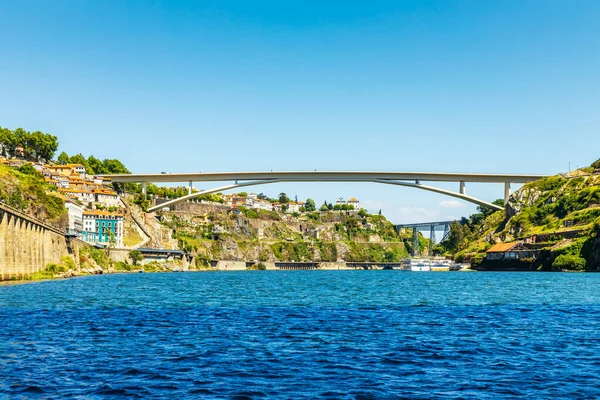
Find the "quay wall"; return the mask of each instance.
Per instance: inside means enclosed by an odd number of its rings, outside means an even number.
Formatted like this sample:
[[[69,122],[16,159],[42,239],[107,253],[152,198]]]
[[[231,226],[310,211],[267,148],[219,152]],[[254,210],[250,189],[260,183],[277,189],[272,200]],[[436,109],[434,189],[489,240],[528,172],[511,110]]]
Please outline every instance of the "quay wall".
[[[82,244],[78,243],[73,246],[61,231],[55,228],[7,206],[0,204],[0,280],[20,279],[45,269],[47,265],[52,263],[59,264],[62,257],[73,254],[74,249],[77,255]],[[77,262],[79,257],[73,257]]]

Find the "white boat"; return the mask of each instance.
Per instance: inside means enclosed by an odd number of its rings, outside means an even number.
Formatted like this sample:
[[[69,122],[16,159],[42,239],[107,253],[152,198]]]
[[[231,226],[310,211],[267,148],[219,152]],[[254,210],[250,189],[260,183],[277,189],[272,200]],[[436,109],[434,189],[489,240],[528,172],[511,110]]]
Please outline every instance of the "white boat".
[[[411,259],[410,262],[410,270],[413,271],[423,272],[426,271],[431,271],[431,262],[427,259]]]

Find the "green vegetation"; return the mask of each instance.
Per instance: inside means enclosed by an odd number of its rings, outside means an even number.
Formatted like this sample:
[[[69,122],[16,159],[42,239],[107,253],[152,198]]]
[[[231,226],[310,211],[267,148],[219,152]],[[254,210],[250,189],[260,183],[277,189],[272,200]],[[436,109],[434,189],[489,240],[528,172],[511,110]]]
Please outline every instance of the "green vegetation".
[[[30,161],[47,161],[51,159],[58,148],[58,138],[52,135],[43,133],[41,131],[29,132],[22,128],[18,128],[14,130],[0,127],[0,153],[2,156],[14,158],[14,157],[21,156]]]
[[[108,249],[100,249],[90,246],[86,246],[81,249],[79,254],[80,258],[80,262],[82,265],[86,263],[91,260],[103,269],[107,269],[111,264],[111,260],[107,253]]]
[[[142,261],[143,261],[144,257],[142,253],[138,250],[137,249],[135,250],[130,251],[128,256],[129,258],[132,262],[134,266],[137,266],[138,263]]]
[[[553,268],[560,270],[584,270],[586,265],[586,260],[578,255],[568,254],[562,254],[557,257],[552,264]]]
[[[452,224],[449,238],[435,248],[437,252],[455,256],[456,261],[465,260],[476,264],[485,257],[485,251],[497,242],[530,241],[528,249],[534,250],[540,255],[531,260],[509,261],[504,262],[505,266],[528,265],[540,270],[600,270],[600,264],[600,188],[600,175],[588,174],[600,165],[600,159],[589,168],[582,169],[578,172],[587,172],[569,178],[554,176],[526,184],[511,197],[504,211],[490,212],[480,208],[478,213]]]
[[[77,268],[75,262],[72,257],[68,256],[62,256],[60,264],[48,264],[44,270],[36,272],[32,275],[25,278],[27,280],[38,280],[53,279],[57,277],[58,275],[63,274],[69,270],[73,271]]]
[[[38,172],[30,164],[26,164],[18,170],[0,164],[0,202],[50,223],[59,224],[64,223],[66,216],[66,212],[63,200],[47,193],[56,190],[54,186],[46,184],[42,175]]]

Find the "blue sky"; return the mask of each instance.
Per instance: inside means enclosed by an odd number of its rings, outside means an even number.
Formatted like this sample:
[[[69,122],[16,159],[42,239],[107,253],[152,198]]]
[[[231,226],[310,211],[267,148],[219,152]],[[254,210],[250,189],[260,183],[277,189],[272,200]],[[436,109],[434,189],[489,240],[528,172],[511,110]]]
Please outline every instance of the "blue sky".
[[[60,150],[105,158],[120,158],[134,173],[255,170],[356,170],[556,173],[578,165],[587,165],[600,157],[600,1],[388,1],[366,2],[278,1],[16,1],[0,0],[0,126],[44,131],[60,136]],[[317,203],[355,196],[373,212],[381,209],[393,222],[402,223],[459,217],[474,212],[474,206],[431,193],[374,184],[343,184],[305,183],[256,187],[272,196],[282,191],[300,198],[313,197]],[[502,185],[468,185],[468,193],[491,201],[502,196]]]

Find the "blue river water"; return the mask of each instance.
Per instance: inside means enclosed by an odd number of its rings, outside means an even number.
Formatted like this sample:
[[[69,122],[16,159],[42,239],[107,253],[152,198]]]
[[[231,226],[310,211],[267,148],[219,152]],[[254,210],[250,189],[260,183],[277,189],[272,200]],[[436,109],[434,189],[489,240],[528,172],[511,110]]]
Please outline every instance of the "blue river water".
[[[43,398],[111,399],[116,398],[359,398],[600,398],[600,274],[538,273],[420,273],[397,271],[246,271],[236,272],[108,275],[0,287],[0,398],[20,399]]]

